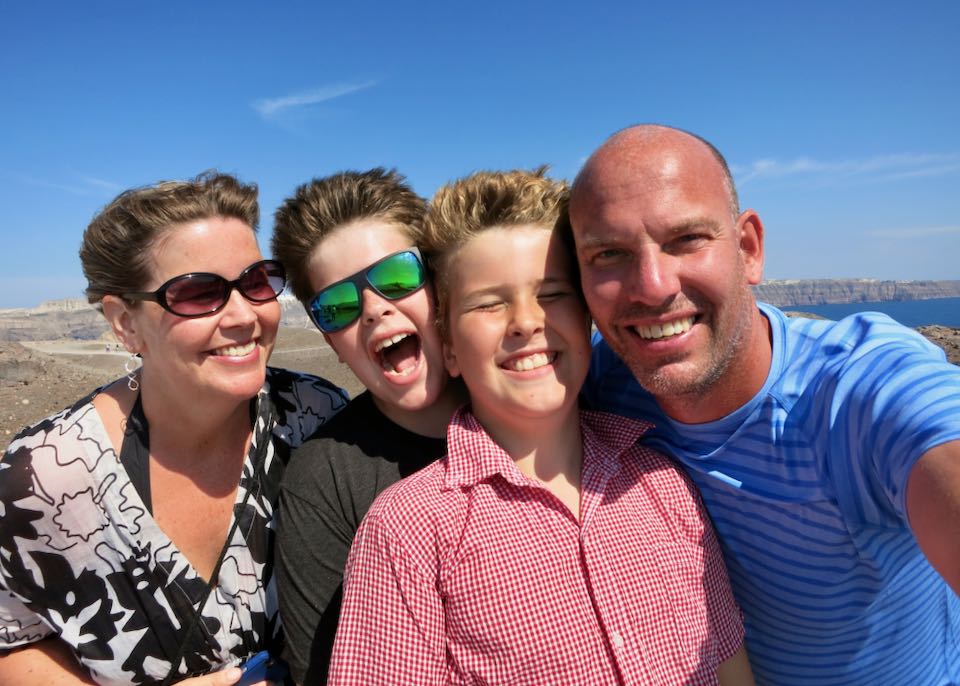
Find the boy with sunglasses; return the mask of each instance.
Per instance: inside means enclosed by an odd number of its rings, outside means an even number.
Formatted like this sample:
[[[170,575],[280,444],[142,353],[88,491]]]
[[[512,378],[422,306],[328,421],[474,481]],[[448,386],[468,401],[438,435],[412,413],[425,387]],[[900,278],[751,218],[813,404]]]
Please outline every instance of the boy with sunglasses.
[[[448,431],[448,456],[382,493],[359,529],[347,566],[344,604],[331,667],[331,684],[753,684],[742,643],[743,629],[713,532],[694,487],[665,456],[635,445],[648,424],[578,409],[577,399],[590,359],[589,321],[569,252],[557,230],[566,202],[566,185],[545,178],[541,172],[480,173],[439,190],[431,204],[426,240],[433,255],[447,370],[465,380],[471,404],[455,413]]]
[[[286,265],[294,292],[329,345],[368,389],[352,401],[337,420],[329,423],[294,454],[282,486],[277,552],[279,601],[287,639],[286,657],[296,682],[304,684],[324,683],[339,614],[342,572],[356,529],[376,495],[387,486],[429,464],[446,453],[445,432],[451,414],[464,399],[460,383],[451,383],[443,364],[441,341],[434,322],[435,302],[420,251],[425,205],[397,173],[377,168],[366,172],[345,172],[302,185],[278,210],[272,245],[274,255]]]

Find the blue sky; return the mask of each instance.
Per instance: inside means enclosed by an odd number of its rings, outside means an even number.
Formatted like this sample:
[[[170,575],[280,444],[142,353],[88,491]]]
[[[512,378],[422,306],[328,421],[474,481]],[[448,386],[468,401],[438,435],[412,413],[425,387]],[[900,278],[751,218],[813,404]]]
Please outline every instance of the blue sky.
[[[552,165],[553,174],[571,179],[585,158],[609,133],[635,122],[659,122],[686,128],[714,141],[732,164],[743,204],[758,209],[767,229],[767,278],[959,279],[960,268],[960,2],[639,2],[454,2],[207,2],[5,2],[0,15],[0,307],[33,306],[46,299],[82,296],[83,282],[77,254],[83,230],[93,215],[122,189],[217,167],[260,185],[262,206],[261,245],[267,249],[274,209],[299,183],[340,170],[395,166],[427,197],[444,181],[481,169]]]

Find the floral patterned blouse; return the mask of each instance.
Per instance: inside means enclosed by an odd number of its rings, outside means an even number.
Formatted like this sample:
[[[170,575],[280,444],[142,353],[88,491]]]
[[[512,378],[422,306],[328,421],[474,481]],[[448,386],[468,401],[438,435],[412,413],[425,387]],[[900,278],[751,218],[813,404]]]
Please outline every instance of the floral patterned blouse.
[[[0,464],[0,649],[21,646],[55,635],[67,644],[99,684],[145,684],[165,679],[208,586],[156,524],[114,449],[92,401],[98,390],[69,408],[24,430],[11,442]],[[236,495],[234,518],[238,520],[216,582],[178,668],[177,679],[237,664],[280,638],[271,554],[279,484],[290,452],[346,404],[346,394],[318,377],[269,368],[264,387],[253,401],[254,431]]]

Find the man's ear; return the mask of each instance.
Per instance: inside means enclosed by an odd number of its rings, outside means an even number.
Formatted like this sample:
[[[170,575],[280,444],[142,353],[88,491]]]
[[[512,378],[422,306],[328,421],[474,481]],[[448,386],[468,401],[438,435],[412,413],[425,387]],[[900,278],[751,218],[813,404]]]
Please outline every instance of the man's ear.
[[[118,296],[110,295],[105,295],[101,301],[102,311],[109,324],[115,336],[123,345],[126,350],[131,353],[142,353],[142,342],[132,310],[133,306]]]
[[[456,356],[450,344],[444,341],[443,346],[443,357],[445,366],[449,375],[454,378],[460,376],[460,371]]]
[[[754,285],[759,284],[763,277],[764,255],[764,229],[761,219],[753,209],[747,209],[738,217],[737,228],[739,235],[739,247],[743,262],[745,274],[749,284]]]

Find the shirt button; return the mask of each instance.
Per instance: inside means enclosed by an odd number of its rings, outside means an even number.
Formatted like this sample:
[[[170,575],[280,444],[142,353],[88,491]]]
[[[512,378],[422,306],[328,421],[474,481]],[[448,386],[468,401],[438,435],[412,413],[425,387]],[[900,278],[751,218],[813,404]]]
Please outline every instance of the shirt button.
[[[611,641],[613,645],[616,649],[620,649],[624,647],[625,643],[624,639],[618,632],[613,632],[611,635]]]

